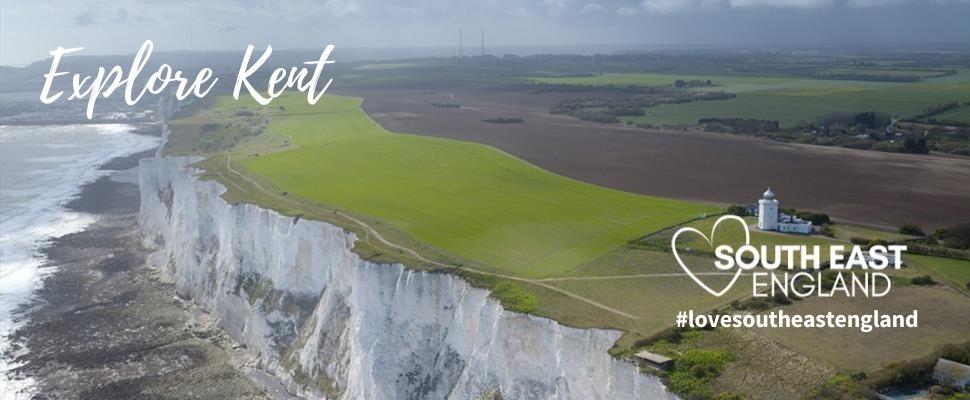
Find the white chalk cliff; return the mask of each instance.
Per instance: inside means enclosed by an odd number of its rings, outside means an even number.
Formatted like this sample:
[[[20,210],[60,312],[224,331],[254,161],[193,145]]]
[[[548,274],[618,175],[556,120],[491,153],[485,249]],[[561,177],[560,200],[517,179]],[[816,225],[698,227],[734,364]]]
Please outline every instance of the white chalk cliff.
[[[178,292],[212,314],[227,333],[260,355],[260,367],[282,379],[290,391],[306,397],[336,399],[469,399],[487,398],[524,399],[674,399],[656,377],[640,374],[631,363],[614,359],[606,352],[621,333],[609,330],[568,328],[548,319],[506,311],[483,290],[469,286],[463,279],[448,274],[415,271],[398,264],[380,264],[363,260],[351,251],[356,235],[339,227],[322,222],[295,219],[252,205],[230,205],[219,197],[224,189],[219,183],[196,180],[188,158],[157,157],[140,162],[141,211],[140,224],[147,239],[156,244],[167,263],[162,267],[173,277]]]

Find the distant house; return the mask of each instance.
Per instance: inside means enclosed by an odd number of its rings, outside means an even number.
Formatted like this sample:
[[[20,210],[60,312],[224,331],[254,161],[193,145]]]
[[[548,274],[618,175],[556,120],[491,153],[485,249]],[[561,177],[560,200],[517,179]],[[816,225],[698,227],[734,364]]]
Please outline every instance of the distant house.
[[[968,365],[940,358],[937,363],[933,371],[933,378],[938,384],[956,389],[963,389],[970,386],[970,365]]]
[[[658,370],[667,371],[673,368],[674,360],[664,356],[646,351],[642,351],[635,354],[634,357],[642,361],[647,365]]]

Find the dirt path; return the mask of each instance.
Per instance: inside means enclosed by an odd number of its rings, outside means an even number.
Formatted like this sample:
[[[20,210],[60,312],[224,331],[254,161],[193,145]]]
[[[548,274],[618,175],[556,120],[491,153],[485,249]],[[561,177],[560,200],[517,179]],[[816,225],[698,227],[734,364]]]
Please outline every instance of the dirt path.
[[[683,273],[654,273],[652,274],[641,274],[623,275],[603,276],[581,277],[561,277],[545,278],[533,280],[533,282],[568,281],[601,280],[640,278],[652,278],[675,277],[682,277],[686,275]],[[715,276],[719,275],[728,276],[733,276],[735,273],[723,272],[699,272],[693,274],[697,276]]]
[[[331,210],[337,215],[362,228],[365,232],[365,240],[373,238],[385,246],[398,250],[422,262],[442,268],[453,269],[459,269],[482,275],[490,276],[527,283],[542,287],[623,317],[636,320],[640,318],[635,316],[595,301],[545,283],[544,280],[537,280],[489,272],[467,267],[461,267],[444,263],[429,259],[410,248],[393,243],[386,239],[376,230],[368,224],[352,216],[340,212],[336,210]],[[305,205],[287,198],[278,195],[250,177],[232,168],[231,159],[231,154],[227,154],[226,169],[231,173],[243,179],[261,191],[292,206],[305,207]],[[238,189],[246,192],[244,188],[234,185]]]

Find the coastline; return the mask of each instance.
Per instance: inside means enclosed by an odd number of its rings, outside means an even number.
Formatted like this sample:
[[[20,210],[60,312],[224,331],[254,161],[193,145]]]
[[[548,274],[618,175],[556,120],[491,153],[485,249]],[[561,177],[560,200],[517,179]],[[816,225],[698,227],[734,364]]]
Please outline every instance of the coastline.
[[[125,399],[139,397],[220,398],[261,399],[267,395],[237,368],[247,361],[243,350],[231,354],[238,346],[202,314],[192,308],[188,302],[173,296],[172,286],[145,263],[150,250],[143,244],[138,228],[139,190],[137,184],[137,164],[150,150],[108,160],[99,169],[113,172],[81,187],[77,197],[65,205],[66,210],[94,215],[97,221],[81,231],[53,239],[39,252],[47,259],[43,267],[55,269],[37,289],[29,302],[18,308],[16,314],[21,324],[7,339],[11,346],[3,357],[8,357],[12,367],[4,378],[5,391],[17,398],[71,398]]]
[[[107,164],[113,159],[124,160],[136,153],[157,147],[160,128],[159,124],[58,125],[52,124],[28,126],[0,125],[0,187],[0,218],[3,228],[0,237],[0,333],[0,352],[7,354],[11,353],[7,336],[29,319],[25,312],[30,310],[36,292],[46,278],[57,270],[58,264],[50,261],[41,251],[54,238],[81,231],[97,222],[97,215],[72,209],[67,205],[80,196],[83,186],[127,167],[115,168]],[[10,357],[0,357],[0,374],[4,374],[17,364],[10,362]],[[0,396],[20,386],[0,380]]]

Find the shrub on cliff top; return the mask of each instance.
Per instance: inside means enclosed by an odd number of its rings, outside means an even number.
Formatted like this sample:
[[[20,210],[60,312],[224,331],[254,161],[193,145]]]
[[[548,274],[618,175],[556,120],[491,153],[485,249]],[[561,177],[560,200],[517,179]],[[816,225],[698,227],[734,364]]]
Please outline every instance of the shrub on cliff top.
[[[536,311],[538,306],[538,300],[535,295],[526,291],[520,287],[510,282],[501,282],[494,287],[491,295],[498,299],[507,310],[523,313],[532,313]]]
[[[668,375],[668,385],[671,390],[688,398],[697,398],[706,399],[715,397],[708,386],[722,371],[724,366],[733,359],[732,353],[722,350],[693,349],[685,352],[675,361],[674,371]]]

